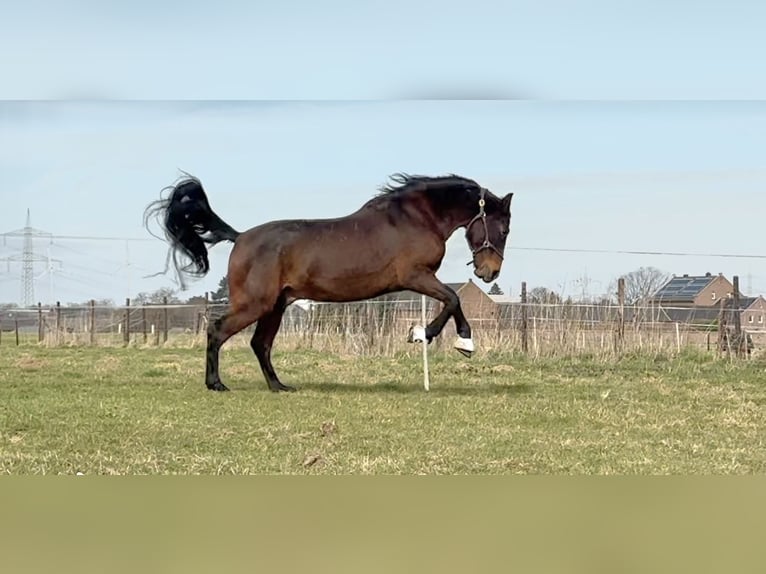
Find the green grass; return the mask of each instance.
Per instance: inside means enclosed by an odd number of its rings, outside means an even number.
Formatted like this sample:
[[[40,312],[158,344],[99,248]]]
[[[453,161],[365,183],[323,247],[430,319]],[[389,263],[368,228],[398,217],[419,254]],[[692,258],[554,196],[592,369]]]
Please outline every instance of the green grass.
[[[275,354],[275,365],[285,383],[299,386],[298,394],[269,393],[251,352],[241,348],[223,349],[221,374],[232,393],[212,393],[203,388],[203,349],[48,348],[0,346],[0,474],[480,474],[749,474],[766,472],[766,364],[760,360],[731,362],[692,352],[676,357],[631,356],[612,362],[591,358],[530,360],[521,356],[480,354],[471,360],[452,353],[431,356],[431,392],[423,391],[419,351],[390,358],[342,357],[304,350]]]

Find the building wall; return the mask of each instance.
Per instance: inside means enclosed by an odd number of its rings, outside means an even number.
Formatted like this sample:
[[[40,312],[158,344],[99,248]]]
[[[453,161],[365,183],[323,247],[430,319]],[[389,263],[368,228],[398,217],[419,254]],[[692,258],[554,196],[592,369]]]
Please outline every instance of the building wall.
[[[481,288],[471,281],[462,286],[457,293],[460,300],[463,312],[467,320],[477,320],[496,319],[498,315],[498,306]]]
[[[742,327],[749,330],[752,329],[766,329],[766,302],[762,297],[755,300],[749,307],[741,312],[741,323]]]
[[[701,291],[694,301],[694,306],[708,307],[718,305],[722,298],[727,298],[729,294],[733,293],[734,288],[732,283],[722,276],[718,276],[706,287]]]

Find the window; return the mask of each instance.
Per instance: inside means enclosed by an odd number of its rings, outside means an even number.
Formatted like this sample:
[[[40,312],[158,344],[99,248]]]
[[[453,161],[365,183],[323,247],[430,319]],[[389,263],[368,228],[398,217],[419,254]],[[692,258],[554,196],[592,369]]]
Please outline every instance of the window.
[[[752,314],[749,314],[748,318],[748,322],[751,323],[753,323],[754,318]]]
[[[712,293],[712,300],[715,300],[716,298],[716,293],[714,290]]]
[[[758,323],[761,324],[763,323],[763,315],[759,315],[758,319]]]

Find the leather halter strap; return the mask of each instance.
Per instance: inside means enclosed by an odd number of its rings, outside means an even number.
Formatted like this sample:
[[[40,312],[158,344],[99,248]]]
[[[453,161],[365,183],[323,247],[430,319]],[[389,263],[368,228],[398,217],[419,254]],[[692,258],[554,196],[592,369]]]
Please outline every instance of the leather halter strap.
[[[466,226],[466,239],[468,239],[468,234],[472,225],[480,220],[484,228],[485,238],[482,244],[474,249],[469,243],[473,256],[486,249],[489,249],[495,252],[500,258],[502,261],[504,258],[503,253],[493,245],[489,239],[489,233],[486,220],[485,203],[485,188],[480,188],[479,209],[478,213]],[[470,265],[474,261],[469,261],[466,265]]]

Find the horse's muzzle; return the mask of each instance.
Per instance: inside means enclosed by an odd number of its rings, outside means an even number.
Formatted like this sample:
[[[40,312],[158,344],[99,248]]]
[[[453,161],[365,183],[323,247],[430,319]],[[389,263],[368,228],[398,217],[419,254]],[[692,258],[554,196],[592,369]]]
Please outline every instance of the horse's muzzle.
[[[491,270],[485,267],[481,269],[475,269],[474,272],[475,275],[486,283],[490,283],[496,279],[499,275],[500,271],[498,270]]]

